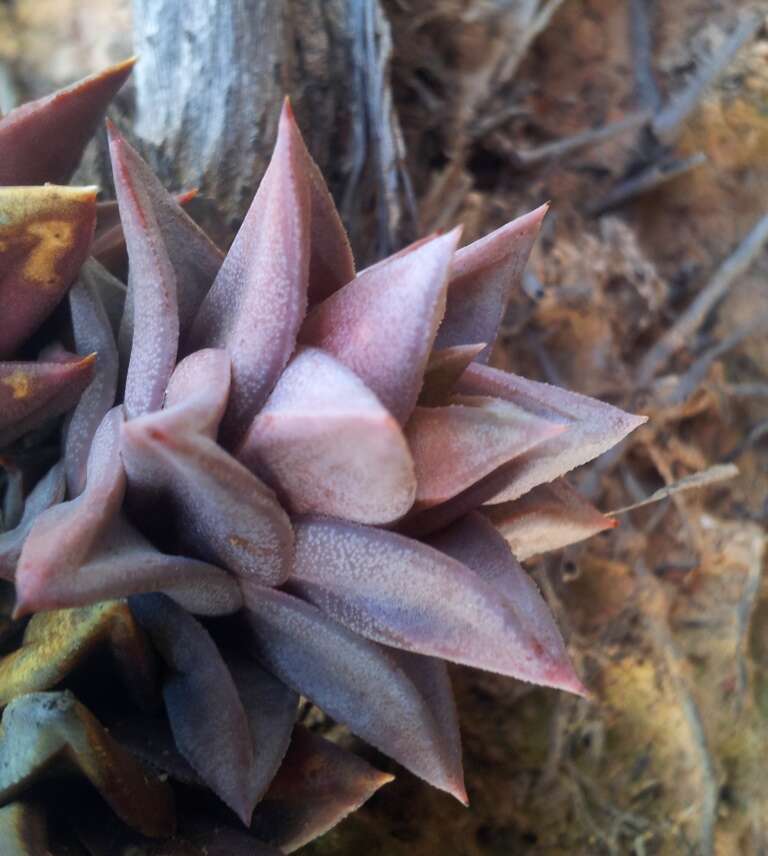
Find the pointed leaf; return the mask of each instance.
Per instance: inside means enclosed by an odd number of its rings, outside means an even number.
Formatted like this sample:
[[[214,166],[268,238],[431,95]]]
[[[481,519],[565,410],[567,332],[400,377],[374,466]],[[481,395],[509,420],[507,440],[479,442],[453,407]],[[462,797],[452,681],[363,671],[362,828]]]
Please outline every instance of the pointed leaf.
[[[124,496],[126,481],[119,453],[119,439],[122,410],[118,406],[107,413],[95,435],[89,457],[85,490],[76,498],[54,506],[36,519],[24,545],[16,573],[17,600],[16,617],[32,612],[70,605],[67,599],[68,579],[76,573],[118,512]]]
[[[38,856],[49,853],[47,827],[45,815],[41,807],[33,803],[17,801],[0,808],[0,842],[2,842],[4,856]]]
[[[508,465],[502,478],[492,478],[494,491],[485,498],[493,503],[515,499],[539,484],[551,481],[604,453],[647,420],[645,416],[636,416],[592,398],[495,369],[473,364],[466,371],[459,382],[459,389],[463,394],[498,396],[544,418],[569,422],[567,431],[546,441],[521,458]],[[506,482],[503,487],[498,487],[498,481]]]
[[[43,425],[49,420],[61,415],[74,406],[93,378],[95,363],[95,355],[91,354],[81,359],[50,362],[0,362],[0,447],[10,444],[28,432]]]
[[[164,526],[174,525],[181,540],[201,558],[223,566],[237,575],[249,577],[275,586],[285,580],[290,570],[293,537],[290,521],[269,488],[211,439],[201,434],[173,430],[173,423],[168,423],[169,410],[130,421],[123,426],[122,454],[131,487],[138,484],[144,491],[150,487],[162,492],[171,515]]]
[[[296,522],[296,562],[289,588],[316,605],[323,613],[367,638],[392,646],[545,685],[560,686],[560,663],[549,659],[537,636],[535,627],[524,621],[511,604],[499,599],[497,590],[466,565],[430,547],[394,533],[320,518],[303,518]]]
[[[237,611],[242,605],[242,596],[236,580],[223,569],[186,556],[170,555],[160,552],[124,519],[122,515],[118,515],[93,549],[87,560],[63,579],[60,585],[49,586],[49,595],[54,591],[58,600],[70,606],[93,603],[106,598],[118,598],[150,592],[160,592],[167,595],[188,611],[202,615],[226,615]]]
[[[192,343],[194,350],[207,346],[224,347],[231,356],[233,365],[233,390],[224,426],[225,434],[233,443],[239,441],[258,410],[263,404],[294,349],[298,329],[306,309],[310,251],[310,203],[308,186],[301,178],[303,144],[288,109],[284,109],[280,119],[278,135],[271,161],[247,215],[226,257],[213,286],[203,302],[193,328]]]
[[[20,647],[0,660],[0,706],[4,706],[18,696],[55,687],[97,650],[106,647],[110,649],[115,664],[136,697],[142,700],[151,698],[155,687],[156,673],[151,651],[145,636],[137,625],[125,603],[110,601],[79,609],[57,610],[35,614],[26,627]]]
[[[505,538],[516,558],[521,561],[542,553],[561,548],[589,538],[598,533],[616,527],[617,521],[601,513],[562,478],[550,483],[539,486],[517,500],[486,506],[481,510]]]
[[[14,529],[0,533],[0,577],[9,580],[13,580],[17,564],[25,541],[36,519],[49,508],[63,501],[66,493],[66,484],[63,465],[60,461],[37,483],[25,501],[22,518]]]
[[[162,404],[166,387],[176,362],[179,336],[179,317],[176,274],[170,260],[151,195],[140,176],[136,175],[133,151],[112,125],[108,125],[110,152],[116,191],[129,257],[129,285],[127,301],[132,307],[133,334],[125,387],[125,407],[128,418],[158,409]]]
[[[433,351],[431,355],[425,372],[423,385],[419,397],[418,404],[422,406],[438,406],[446,404],[459,378],[467,367],[485,347],[484,343],[455,346]]]
[[[400,426],[353,372],[328,354],[313,348],[303,348],[289,363],[263,408],[251,425],[238,456],[249,468],[263,475],[285,499],[285,503],[293,512],[315,512],[366,523],[386,523],[401,517],[412,505],[416,488],[413,462]]]
[[[518,285],[548,205],[544,205],[516,219],[469,245],[458,250],[454,258],[448,292],[445,316],[437,334],[436,347],[444,348],[486,341],[486,346],[478,358],[482,363],[488,360],[512,292]]]
[[[10,112],[0,120],[0,185],[43,184],[47,182],[66,183],[79,163],[83,150],[101,122],[109,103],[130,74],[135,60],[129,59],[44,98],[23,105]]]
[[[10,356],[51,313],[74,280],[89,251],[95,224],[95,202],[97,189],[93,187],[72,188],[47,185],[43,187],[0,187],[0,336],[0,358]]]
[[[184,351],[184,343],[203,300],[214,280],[223,260],[223,254],[184,210],[178,200],[166,190],[147,164],[134,148],[112,131],[112,138],[119,140],[119,164],[144,209],[151,212],[150,228],[156,228],[175,275],[180,337],[180,352]],[[116,239],[125,240],[123,223],[119,221],[109,233],[100,235],[94,243],[93,254],[104,253],[105,246],[113,250]],[[133,324],[133,303],[129,302],[123,324],[128,325],[128,337],[132,338]]]
[[[565,430],[564,424],[550,422],[501,399],[465,396],[455,398],[450,406],[429,408],[417,407],[406,427],[406,435],[415,463],[417,481],[416,504],[421,508],[439,504],[453,497],[512,459],[517,458]]]
[[[464,564],[498,592],[505,606],[514,615],[514,621],[529,637],[536,659],[534,665],[535,682],[583,695],[585,690],[575,673],[567,655],[563,641],[550,610],[534,582],[515,559],[505,541],[487,520],[477,513],[473,513],[429,539],[430,545]]]
[[[163,695],[175,742],[180,752],[212,790],[248,825],[256,799],[251,792],[252,771],[255,761],[254,745],[247,717],[232,676],[207,631],[190,615],[163,595],[151,594],[130,598],[131,609],[137,620],[149,635],[169,669],[163,683]]]
[[[91,261],[82,269],[80,280],[69,292],[69,301],[75,344],[79,354],[96,354],[95,370],[93,379],[78,403],[67,424],[64,445],[68,489],[71,497],[77,496],[84,488],[88,456],[96,430],[107,412],[115,403],[118,374],[118,357],[116,344],[110,323],[94,282],[99,276],[98,266]]]
[[[465,798],[461,770],[455,768],[452,748],[444,746],[442,732],[417,688],[384,649],[358,636],[326,617],[314,606],[283,592],[245,583],[246,615],[252,634],[251,644],[254,655],[284,683],[311,700],[336,720],[347,725],[351,731],[435,786],[455,795],[460,801]]]
[[[264,799],[256,808],[251,829],[260,838],[280,848],[282,852],[291,853],[328,831],[369,799],[379,788],[393,780],[391,775],[380,772],[353,754],[302,727],[295,730],[289,751],[281,768]]]
[[[94,785],[118,817],[128,825],[150,836],[164,836],[173,833],[174,815],[171,789],[167,784],[148,775],[146,770],[125,750],[116,743],[87,709],[68,692],[60,693],[32,693],[13,700],[3,712],[0,742],[0,803],[14,799],[39,779],[55,775],[62,769],[75,769]]]
[[[361,273],[351,282],[314,309],[309,315],[301,331],[301,342],[319,347],[333,355],[357,374],[402,425],[407,419],[417,400],[437,329],[444,312],[448,273],[460,231],[456,230],[423,243],[413,250],[395,256]]]

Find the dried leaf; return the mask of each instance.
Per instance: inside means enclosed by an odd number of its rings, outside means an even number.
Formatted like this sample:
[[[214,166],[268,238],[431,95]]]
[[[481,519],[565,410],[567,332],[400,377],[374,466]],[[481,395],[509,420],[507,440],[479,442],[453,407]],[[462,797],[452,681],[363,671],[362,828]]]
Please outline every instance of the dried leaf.
[[[416,489],[414,466],[402,429],[356,375],[333,357],[315,348],[303,348],[290,362],[265,405],[252,424],[239,452],[239,458],[276,488],[290,510],[297,512],[314,512],[370,524],[391,522],[402,516],[412,505]]]
[[[532,641],[542,674],[536,682],[584,695],[585,690],[575,673],[567,655],[561,635],[550,611],[534,582],[515,559],[504,539],[481,514],[472,513],[428,540],[431,546],[462,562],[499,593],[507,607],[515,616],[515,622],[521,626]]]
[[[393,780],[393,776],[378,771],[361,759],[338,746],[302,727],[295,730],[288,754],[265,797],[256,808],[251,829],[260,838],[278,847],[285,853],[291,853],[331,829],[370,798],[379,788]]]
[[[252,635],[249,647],[266,668],[288,686],[310,699],[334,719],[347,725],[351,731],[435,786],[448,792],[466,802],[461,770],[456,768],[453,748],[444,744],[444,735],[417,688],[384,649],[356,635],[323,615],[316,607],[286,593],[245,583],[243,588],[247,606],[246,615]]]
[[[41,187],[0,187],[0,317],[3,321],[0,331],[0,358],[8,358],[50,314],[69,288],[88,254],[94,230],[96,211],[95,203],[97,189],[93,187],[63,187],[48,185]]]
[[[20,106],[0,119],[0,185],[41,185],[47,182],[66,183],[79,163],[83,150],[102,120],[109,103],[130,74],[135,60],[129,59],[43,98]]]
[[[206,783],[247,825],[259,794],[254,794],[252,788],[257,757],[247,716],[231,674],[209,634],[195,619],[163,595],[151,594],[130,598],[131,609],[137,620],[149,635],[168,668],[163,685],[165,705],[176,745],[183,756]]]
[[[522,561],[534,556],[579,542],[618,525],[616,520],[601,513],[562,478],[538,487],[516,500],[487,506],[481,510],[505,538],[516,558]]]
[[[0,706],[5,706],[13,699],[27,693],[51,689],[57,685],[77,667],[89,658],[95,650],[108,646],[117,666],[136,697],[143,700],[153,697],[156,677],[153,658],[145,636],[137,626],[126,604],[110,600],[82,608],[36,613],[27,625],[20,647],[0,660]]]
[[[499,598],[497,590],[467,565],[431,547],[390,532],[321,518],[302,518],[296,521],[296,566],[289,583],[291,589],[318,607],[323,613],[358,634],[387,645],[550,686],[563,686],[563,665],[559,656],[552,657],[540,638],[536,627],[511,604]],[[570,674],[565,677],[565,688],[569,689]]]
[[[159,409],[162,404],[166,388],[177,359],[179,335],[179,316],[176,273],[170,260],[151,195],[136,167],[136,155],[110,123],[108,127],[110,151],[115,185],[130,263],[127,301],[132,307],[133,332],[125,388],[125,409],[129,418]]]
[[[504,464],[521,456],[564,431],[564,425],[546,420],[501,399],[469,396],[452,398],[453,403],[445,407],[416,407],[404,431],[415,463],[417,483],[416,508],[433,506],[452,498]]]
[[[281,115],[277,140],[272,158],[247,215],[226,257],[213,286],[204,300],[194,324],[192,342],[195,349],[208,346],[225,347],[233,361],[233,385],[229,408],[224,423],[225,436],[232,443],[239,442],[254,416],[266,399],[295,347],[296,336],[306,308],[310,252],[310,194],[306,182],[302,181],[303,145],[290,109],[286,107]]]
[[[488,361],[511,294],[518,285],[548,206],[544,205],[514,220],[456,252],[453,262],[448,290],[445,316],[437,334],[436,347],[445,348],[483,342],[488,343],[477,359],[481,362]]]
[[[130,826],[148,836],[166,836],[172,834],[175,822],[171,789],[167,784],[149,776],[139,762],[113,740],[94,717],[69,692],[59,693],[32,693],[16,699],[7,706],[2,717],[2,736],[0,740],[0,804],[15,799],[37,780],[71,770],[79,772],[95,786],[118,817]]]
[[[448,273],[461,230],[455,229],[449,234],[424,242],[406,252],[400,253],[360,273],[355,279],[310,312],[300,334],[300,341],[329,352],[354,372],[402,425],[407,420],[416,403],[438,326],[443,316]]]

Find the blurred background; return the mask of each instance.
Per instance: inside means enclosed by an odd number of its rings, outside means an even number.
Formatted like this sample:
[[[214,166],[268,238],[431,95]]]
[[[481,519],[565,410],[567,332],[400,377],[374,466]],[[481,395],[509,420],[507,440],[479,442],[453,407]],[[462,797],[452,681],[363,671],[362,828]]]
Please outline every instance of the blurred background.
[[[362,266],[421,234],[463,222],[467,242],[548,199],[553,204],[494,358],[498,365],[602,398],[652,417],[626,444],[575,478],[602,510],[620,509],[681,478],[728,462],[738,465],[739,476],[623,514],[620,528],[530,567],[557,614],[577,666],[594,696],[589,701],[453,667],[464,738],[470,810],[398,771],[398,780],[307,852],[343,854],[756,854],[768,852],[768,589],[763,579],[768,491],[768,101],[768,4],[717,0],[125,0],[3,0],[0,4],[0,110],[43,93],[136,52],[140,57],[132,81],[119,96],[113,117],[173,190],[201,188],[192,213],[226,246],[248,206],[273,143],[281,97],[290,93],[308,143],[331,185]],[[94,144],[78,176],[111,190],[103,139]]]

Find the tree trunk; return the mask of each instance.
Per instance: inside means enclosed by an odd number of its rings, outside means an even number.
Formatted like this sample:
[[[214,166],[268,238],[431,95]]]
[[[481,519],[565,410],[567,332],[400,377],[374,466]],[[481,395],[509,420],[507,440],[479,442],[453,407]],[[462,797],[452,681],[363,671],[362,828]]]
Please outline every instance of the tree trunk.
[[[409,207],[401,137],[389,90],[390,29],[377,0],[196,0],[134,0],[135,51],[142,59],[137,66],[135,112],[130,127],[139,147],[169,186],[176,188],[196,186],[213,202],[230,238],[242,219],[267,164],[276,133],[280,107],[285,94],[291,97],[308,146],[330,183],[360,263],[389,252],[406,238],[414,218]]]

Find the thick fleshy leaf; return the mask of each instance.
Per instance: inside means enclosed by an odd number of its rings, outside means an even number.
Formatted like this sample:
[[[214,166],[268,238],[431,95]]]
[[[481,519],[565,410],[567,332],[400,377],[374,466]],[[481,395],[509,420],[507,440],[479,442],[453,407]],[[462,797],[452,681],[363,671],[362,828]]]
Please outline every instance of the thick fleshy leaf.
[[[116,598],[151,592],[160,592],[166,594],[189,612],[202,615],[226,615],[237,611],[242,605],[242,596],[236,580],[223,569],[186,556],[170,555],[159,551],[125,520],[122,515],[118,515],[93,549],[86,561],[63,579],[61,585],[49,584],[50,595],[69,605],[89,604],[107,598]]]
[[[436,347],[445,348],[480,342],[488,343],[478,358],[482,363],[488,360],[512,292],[518,285],[548,206],[544,205],[516,219],[458,251],[454,257],[448,290],[445,316],[437,334]]]
[[[307,318],[300,335],[300,342],[319,347],[333,355],[357,374],[401,424],[406,422],[416,403],[438,326],[443,316],[449,271],[460,230],[456,229],[447,234],[422,243],[410,251],[399,254],[362,272],[351,282],[314,309]]]
[[[151,227],[158,230],[162,245],[175,273],[179,322],[180,352],[184,351],[185,339],[204,298],[210,288],[223,261],[223,254],[183,209],[177,199],[167,191],[135,149],[112,131],[112,137],[119,140],[120,167],[144,208],[152,212]],[[123,320],[129,340],[133,332],[133,300],[126,307],[126,315]],[[100,242],[94,241],[94,253],[103,252],[107,236],[101,235]],[[131,246],[123,232],[124,226],[120,223],[113,229],[120,229],[121,236],[127,243],[130,261]]]
[[[514,622],[523,629],[530,640],[537,659],[536,668],[541,671],[535,681],[582,695],[585,691],[570,662],[561,636],[547,605],[534,582],[515,559],[505,541],[487,520],[477,513],[472,513],[428,540],[432,547],[465,564],[497,592],[505,606],[514,616]]]
[[[0,358],[9,357],[48,316],[60,301],[74,280],[89,251],[95,224],[97,187],[64,187],[47,185],[42,187],[0,187],[0,350]]]
[[[445,407],[417,407],[407,425],[405,431],[415,464],[417,481],[416,506],[422,508],[436,505],[453,497],[512,459],[517,458],[567,429],[562,423],[549,421],[501,399],[476,396],[464,396],[452,399],[453,403]]]
[[[130,598],[131,609],[137,620],[146,631],[168,667],[163,686],[163,696],[175,742],[182,755],[208,785],[248,825],[257,798],[251,790],[255,753],[249,722],[232,676],[207,631],[190,615],[163,595],[151,594]]]
[[[162,404],[166,388],[177,359],[179,336],[179,317],[176,274],[172,265],[150,193],[135,169],[134,152],[112,125],[108,125],[110,152],[117,198],[129,256],[129,281],[127,301],[131,306],[133,332],[125,388],[125,407],[128,418],[159,409]]]
[[[9,580],[14,578],[16,566],[26,539],[35,521],[44,511],[63,501],[66,493],[66,483],[63,465],[60,461],[52,467],[49,471],[35,486],[25,501],[22,518],[14,529],[0,533],[0,577]]]
[[[314,512],[370,524],[386,523],[398,519],[411,507],[417,489],[413,461],[400,426],[356,375],[332,356],[314,348],[302,348],[288,365],[263,408],[250,427],[237,457],[273,485],[291,510],[298,513]]]
[[[429,706],[414,684],[385,650],[327,618],[314,606],[284,592],[244,583],[246,615],[252,635],[251,645],[254,655],[284,683],[311,700],[336,720],[347,725],[351,731],[432,784],[466,801],[461,770],[456,768],[453,748],[445,746],[442,730],[435,720]]]
[[[62,770],[78,771],[93,784],[118,817],[130,826],[149,836],[163,836],[172,834],[174,826],[172,793],[168,784],[150,776],[137,760],[115,742],[88,710],[68,692],[58,693],[32,693],[16,699],[7,706],[2,717],[2,736],[0,740],[0,804],[15,799],[38,779],[59,775]]]
[[[586,539],[617,525],[617,521],[603,514],[581,496],[563,478],[547,484],[541,485],[516,500],[482,507],[482,511],[505,538],[517,559],[521,561],[542,553],[559,549]]]
[[[28,432],[44,425],[47,421],[63,414],[75,405],[93,378],[95,369],[95,355],[91,354],[80,359],[72,359],[43,362],[0,362],[0,447],[8,445]]]
[[[0,707],[8,704],[12,699],[27,693],[51,689],[57,685],[98,649],[109,647],[114,662],[137,699],[146,700],[154,695],[156,675],[153,657],[144,633],[138,627],[125,603],[110,601],[78,609],[55,610],[34,615],[26,627],[20,647],[0,660]]]
[[[260,800],[273,780],[288,750],[295,722],[298,714],[299,696],[272,675],[264,670],[251,658],[226,652],[225,661],[229,669],[246,713],[255,751],[254,761],[251,772],[248,792],[254,805]]]
[[[541,684],[571,689],[567,682],[563,685],[562,662],[547,655],[533,626],[510,604],[499,598],[497,590],[466,565],[433,548],[391,532],[320,518],[302,518],[296,522],[296,562],[289,588],[317,606],[325,614],[363,636],[388,645]]]
[[[302,142],[290,109],[285,107],[281,116],[274,153],[248,213],[196,318],[192,335],[192,345],[195,350],[206,346],[225,347],[233,360],[233,389],[224,425],[225,436],[233,443],[238,442],[271,390],[294,349],[298,330],[306,310],[310,252],[310,195],[308,186],[302,175],[305,168]]]
[[[145,492],[150,486],[161,492],[166,502],[166,530],[175,526],[178,537],[200,558],[221,565],[236,574],[272,585],[282,584],[290,572],[293,535],[289,519],[268,487],[210,438],[200,434],[175,430],[167,420],[170,410],[129,421],[123,427],[122,454],[131,487],[138,484]]]
[[[96,354],[94,378],[81,397],[67,424],[64,445],[64,457],[66,466],[68,490],[71,498],[80,494],[85,485],[87,462],[92,441],[97,429],[108,410],[114,405],[118,378],[118,354],[113,332],[94,280],[100,277],[97,263],[88,261],[81,272],[80,280],[69,292],[69,303],[76,348],[80,354]]]
[[[44,811],[41,806],[34,803],[17,801],[4,806],[0,810],[0,841],[2,845],[4,856],[38,856],[49,853],[47,827]]]
[[[129,59],[74,84],[53,94],[16,108],[0,119],[0,185],[43,184],[47,182],[67,183],[79,162],[84,148],[100,124],[109,103],[130,74],[135,60]]]
[[[467,367],[485,347],[484,343],[454,346],[432,352],[425,372],[423,384],[418,401],[418,405],[434,407],[447,404],[450,397],[459,378]]]
[[[119,453],[120,426],[123,418],[121,407],[116,407],[106,414],[94,437],[88,463],[85,489],[77,498],[54,506],[39,516],[35,521],[24,545],[16,572],[17,602],[16,617],[35,611],[68,606],[68,579],[77,572],[118,512],[125,493],[126,479]]]
[[[169,429],[172,425],[182,431],[197,431],[215,440],[228,400],[231,381],[231,361],[226,351],[219,349],[205,349],[196,352],[180,362],[174,371],[167,389],[164,415],[158,418],[166,419]]]
[[[291,853],[329,830],[369,799],[379,788],[393,780],[394,776],[378,771],[362,759],[302,727],[298,727],[294,733],[288,753],[266,796],[256,808],[251,829],[260,838],[280,848],[282,852]]]
[[[507,465],[503,474],[494,474],[489,481],[490,492],[483,501],[500,502],[515,499],[540,484],[552,481],[605,452],[646,421],[646,417],[633,415],[598,400],[544,383],[534,381],[489,367],[473,364],[465,372],[457,386],[463,394],[497,396],[546,419],[565,421],[568,425],[568,430],[540,445],[524,456]]]

